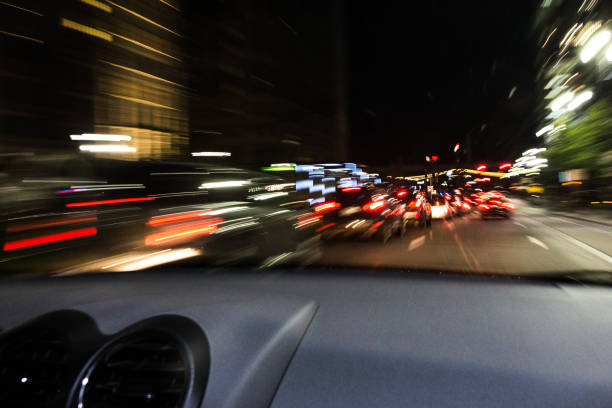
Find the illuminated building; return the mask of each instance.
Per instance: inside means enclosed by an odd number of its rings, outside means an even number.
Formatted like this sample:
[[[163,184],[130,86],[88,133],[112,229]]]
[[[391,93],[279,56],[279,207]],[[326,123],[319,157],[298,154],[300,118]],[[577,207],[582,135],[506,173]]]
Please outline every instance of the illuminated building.
[[[136,152],[122,153],[123,157],[131,159],[173,157],[186,154],[188,145],[188,98],[184,62],[182,13],[176,0],[151,1],[139,0],[10,0],[0,3],[0,13],[2,22],[3,64],[1,81],[3,92],[2,105],[3,127],[0,137],[6,149],[64,149],[78,150],[78,145],[67,137],[74,133],[110,133],[131,136],[130,145]]]
[[[0,34],[3,44],[0,82],[2,89],[0,141],[6,150],[60,150],[81,151],[130,159],[151,158],[189,158],[191,152],[214,151],[229,152],[233,162],[258,164],[280,160],[306,161],[342,158],[347,133],[343,79],[341,28],[342,1],[325,2],[316,7],[289,7],[282,2],[234,1],[125,0],[7,0],[0,3]],[[130,136],[119,148],[105,149],[81,145],[69,135],[108,134]]]

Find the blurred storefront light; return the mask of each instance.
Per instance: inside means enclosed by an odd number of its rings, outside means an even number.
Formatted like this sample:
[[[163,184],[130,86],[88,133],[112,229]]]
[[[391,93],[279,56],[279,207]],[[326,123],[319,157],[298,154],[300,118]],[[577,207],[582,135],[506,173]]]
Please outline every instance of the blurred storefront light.
[[[97,152],[116,153],[127,153],[136,152],[136,148],[124,145],[106,144],[101,144],[97,145],[80,145],[79,148],[82,151],[99,153]]]
[[[77,135],[70,135],[70,140],[81,141],[105,141],[112,142],[129,141],[133,138],[131,136],[115,134],[89,134],[85,134]]]
[[[244,186],[250,184],[250,181],[246,180],[229,180],[227,181],[216,182],[206,183],[203,184],[198,188],[203,189],[228,188],[235,187],[239,187]]]
[[[192,152],[191,155],[195,157],[229,157],[231,156],[231,152],[219,152],[209,151],[205,151],[203,152]]]

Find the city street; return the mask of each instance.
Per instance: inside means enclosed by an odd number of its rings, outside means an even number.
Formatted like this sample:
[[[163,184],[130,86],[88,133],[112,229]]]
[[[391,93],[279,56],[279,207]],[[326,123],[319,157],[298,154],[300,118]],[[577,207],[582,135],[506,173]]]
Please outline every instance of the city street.
[[[515,200],[518,208],[512,219],[498,219],[482,220],[477,213],[461,218],[454,218],[448,221],[435,219],[431,229],[414,229],[404,238],[395,237],[386,244],[374,241],[354,242],[326,242],[321,263],[327,265],[340,265],[366,267],[387,267],[479,273],[526,274],[534,273],[612,270],[612,227],[587,221],[580,221],[549,213],[546,209],[531,206],[522,201]]]

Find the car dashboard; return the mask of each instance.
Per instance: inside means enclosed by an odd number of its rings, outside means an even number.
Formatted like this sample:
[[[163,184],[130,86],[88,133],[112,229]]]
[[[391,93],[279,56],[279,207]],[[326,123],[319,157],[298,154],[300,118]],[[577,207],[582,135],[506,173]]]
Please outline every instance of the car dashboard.
[[[30,407],[268,407],[543,406],[612,406],[612,318],[612,291],[604,287],[467,276],[367,273],[322,270],[302,271],[167,270],[160,272],[92,275],[26,280],[9,280],[0,285],[0,380],[2,405]]]

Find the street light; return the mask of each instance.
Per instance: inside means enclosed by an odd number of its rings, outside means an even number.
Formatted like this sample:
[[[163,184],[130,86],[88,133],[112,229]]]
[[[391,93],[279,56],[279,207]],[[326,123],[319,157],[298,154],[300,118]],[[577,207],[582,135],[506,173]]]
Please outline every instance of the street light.
[[[551,109],[552,111],[556,111],[560,110],[563,106],[570,102],[574,98],[574,94],[571,92],[566,92],[555,99],[551,104]]]
[[[554,125],[552,124],[548,124],[550,125],[545,126],[542,128],[537,132],[536,131],[536,136],[539,137],[545,133],[546,133],[554,129]]]
[[[453,150],[455,153],[459,150],[460,146],[459,142],[458,144],[457,142],[456,145],[455,145]]]
[[[577,95],[573,99],[568,105],[568,109],[570,110],[574,110],[585,102],[591,99],[593,95],[592,91],[587,90],[582,92]]]
[[[592,59],[599,51],[602,48],[609,42],[612,35],[610,31],[604,30],[597,33],[591,37],[587,43],[583,48],[580,54],[580,58],[583,63],[585,63]]]

